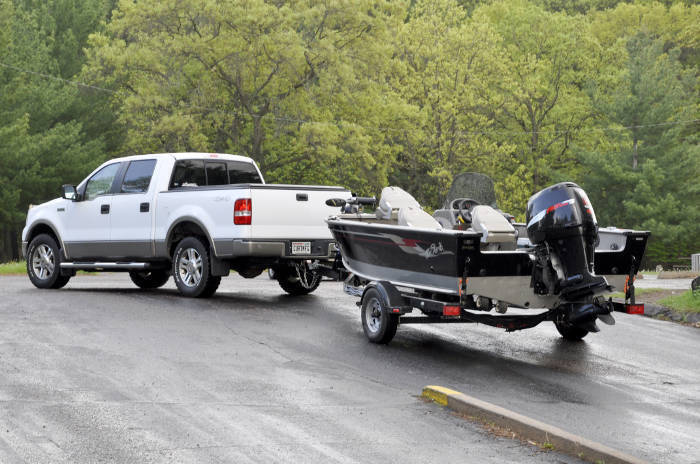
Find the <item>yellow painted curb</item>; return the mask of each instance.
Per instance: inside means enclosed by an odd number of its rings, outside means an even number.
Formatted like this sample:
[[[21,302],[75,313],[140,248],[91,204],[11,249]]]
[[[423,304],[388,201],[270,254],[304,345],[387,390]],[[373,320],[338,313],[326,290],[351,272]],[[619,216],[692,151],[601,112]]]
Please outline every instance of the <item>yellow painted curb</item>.
[[[524,439],[549,445],[555,450],[589,462],[611,464],[647,464],[646,461],[626,454],[599,443],[587,439],[515,412],[444,387],[431,385],[424,388],[422,392],[422,397],[461,413],[490,422],[513,431]]]
[[[444,387],[431,385],[424,388],[422,392],[422,397],[433,401],[438,404],[444,406],[448,406],[448,395],[460,394],[458,392]]]

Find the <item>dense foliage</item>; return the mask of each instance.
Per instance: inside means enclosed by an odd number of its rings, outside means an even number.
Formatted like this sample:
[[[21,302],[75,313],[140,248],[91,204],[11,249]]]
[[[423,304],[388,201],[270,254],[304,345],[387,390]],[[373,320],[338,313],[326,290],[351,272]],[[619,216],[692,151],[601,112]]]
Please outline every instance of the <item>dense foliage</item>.
[[[173,151],[237,152],[255,158],[271,182],[343,184],[365,195],[375,194],[388,183],[403,186],[429,208],[438,208],[454,174],[465,171],[482,171],[495,179],[501,207],[523,220],[526,201],[535,191],[560,180],[577,181],[588,191],[601,224],[652,230],[647,263],[674,262],[700,250],[700,151],[698,143],[700,7],[685,1],[547,0],[417,0],[401,2],[389,0],[148,0],[111,2],[103,0],[0,0],[0,222],[4,258],[16,256],[16,245],[27,206],[54,197],[61,183],[77,181],[106,158],[134,153]]]

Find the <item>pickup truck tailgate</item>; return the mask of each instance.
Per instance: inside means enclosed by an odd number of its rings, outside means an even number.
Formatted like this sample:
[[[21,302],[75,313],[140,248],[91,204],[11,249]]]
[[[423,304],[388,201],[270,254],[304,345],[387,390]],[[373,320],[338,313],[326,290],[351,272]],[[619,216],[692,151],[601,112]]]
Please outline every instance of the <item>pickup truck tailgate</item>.
[[[327,200],[333,198],[347,199],[351,196],[351,192],[341,187],[282,185],[251,185],[252,211],[251,237],[255,239],[284,239],[288,240],[333,239],[324,220],[330,215],[338,213],[339,208],[326,205]]]

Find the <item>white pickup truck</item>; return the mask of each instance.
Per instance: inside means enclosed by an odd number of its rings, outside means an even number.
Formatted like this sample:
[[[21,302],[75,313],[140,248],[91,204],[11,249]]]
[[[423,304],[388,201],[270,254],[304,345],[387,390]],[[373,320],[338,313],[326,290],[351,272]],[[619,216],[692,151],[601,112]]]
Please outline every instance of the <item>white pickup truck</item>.
[[[134,283],[142,288],[156,288],[165,284],[171,275],[183,296],[206,297],[215,293],[221,279],[232,269],[244,277],[253,278],[269,267],[284,290],[293,295],[307,294],[318,287],[321,277],[308,263],[335,259],[336,248],[324,219],[338,209],[325,203],[334,198],[349,198],[350,192],[340,187],[266,184],[253,159],[229,154],[180,153],[132,156],[111,160],[101,165],[77,186],[64,185],[62,197],[30,208],[22,236],[22,245],[30,280],[38,288],[61,288],[78,270],[105,271],[128,271]]]

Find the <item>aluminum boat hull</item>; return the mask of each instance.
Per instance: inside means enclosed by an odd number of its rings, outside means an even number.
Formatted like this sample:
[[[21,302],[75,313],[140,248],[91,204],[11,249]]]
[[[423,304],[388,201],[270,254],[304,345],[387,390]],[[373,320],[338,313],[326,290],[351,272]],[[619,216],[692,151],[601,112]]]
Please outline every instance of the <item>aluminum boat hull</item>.
[[[526,308],[553,308],[562,302],[557,295],[537,295],[530,286],[534,261],[528,249],[509,251],[481,251],[481,233],[455,230],[432,230],[378,223],[353,217],[349,218],[328,218],[327,223],[340,249],[344,266],[351,272],[369,281],[388,281],[395,285],[436,293],[459,294],[462,279],[467,277],[466,294],[480,295]],[[600,244],[595,253],[595,274],[605,276],[611,286],[621,291],[629,275],[637,272],[649,236],[648,232],[614,229],[600,229]]]

